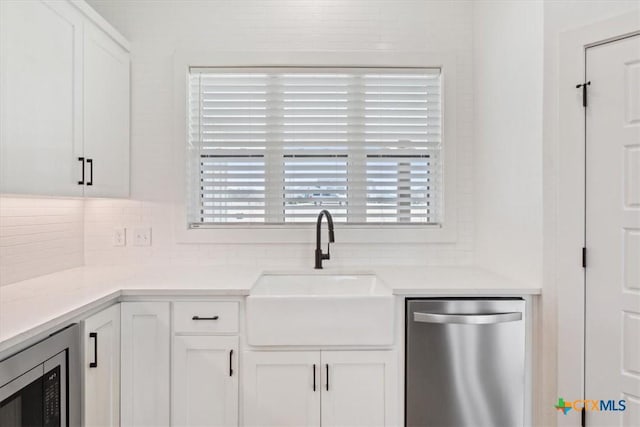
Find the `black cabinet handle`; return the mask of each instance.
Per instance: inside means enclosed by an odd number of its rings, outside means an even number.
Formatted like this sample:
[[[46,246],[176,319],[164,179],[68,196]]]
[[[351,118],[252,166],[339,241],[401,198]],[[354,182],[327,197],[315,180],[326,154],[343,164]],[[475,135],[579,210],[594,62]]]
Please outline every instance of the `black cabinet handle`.
[[[316,364],[313,364],[313,390],[315,393],[316,389]]]
[[[329,391],[329,364],[326,364],[326,390]]]
[[[233,376],[233,349],[231,349],[229,355],[229,375],[230,377]]]
[[[89,181],[85,184],[88,186],[92,186],[93,184],[93,159],[87,158],[86,161],[90,166],[90,174]]]
[[[78,185],[84,185],[85,177],[85,158],[83,157],[78,157],[78,161],[81,161],[82,177],[80,181],[78,181]]]
[[[195,321],[204,320],[218,320],[219,318],[218,314],[210,317],[202,317],[195,315],[192,318],[192,320],[197,320]]]
[[[98,357],[97,353],[98,349],[98,336],[97,332],[93,332],[89,333],[89,339],[94,339],[94,361],[89,363],[89,367],[92,368],[96,368],[98,365]]]

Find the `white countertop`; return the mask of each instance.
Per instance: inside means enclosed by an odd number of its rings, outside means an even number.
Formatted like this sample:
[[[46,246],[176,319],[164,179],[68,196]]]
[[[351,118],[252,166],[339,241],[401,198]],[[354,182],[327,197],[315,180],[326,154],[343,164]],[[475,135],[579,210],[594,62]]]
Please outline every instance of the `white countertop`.
[[[78,320],[83,314],[121,298],[147,296],[246,296],[257,279],[265,270],[257,267],[147,266],[116,267],[80,267],[0,287],[0,354],[12,347]],[[374,267],[339,269],[325,269],[320,273],[375,273],[397,296],[507,296],[540,294],[541,288],[517,282],[483,269],[475,267],[403,267]],[[304,270],[309,274],[315,270]]]

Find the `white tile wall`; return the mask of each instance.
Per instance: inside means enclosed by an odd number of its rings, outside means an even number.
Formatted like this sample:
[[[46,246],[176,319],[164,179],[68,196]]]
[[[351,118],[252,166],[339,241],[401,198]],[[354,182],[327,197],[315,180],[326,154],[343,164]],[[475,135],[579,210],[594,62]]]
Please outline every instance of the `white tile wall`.
[[[87,265],[130,263],[259,264],[267,268],[311,266],[313,247],[306,245],[180,245],[173,240],[172,208],[167,189],[172,188],[173,152],[173,113],[173,53],[187,48],[215,51],[286,51],[292,53],[314,51],[346,51],[412,53],[436,52],[454,54],[457,59],[457,109],[458,155],[457,159],[458,240],[455,244],[335,244],[330,265],[407,264],[469,264],[473,262],[473,164],[472,3],[467,1],[377,0],[225,0],[159,1],[131,0],[125,1],[89,0],[90,4],[132,42],[132,200],[90,200],[86,202],[86,261]],[[153,226],[152,247],[112,247],[113,227]]]
[[[152,264],[163,265],[171,264],[218,265],[256,265],[266,269],[293,268],[312,267],[314,246],[309,244],[179,244],[174,242],[171,209],[164,204],[131,200],[118,200],[96,199],[85,201],[85,257],[87,265]],[[338,242],[331,247],[331,260],[325,265],[336,267],[355,265],[359,266],[378,265],[451,265],[472,263],[472,243],[432,245],[418,244],[347,244]],[[133,228],[152,226],[152,246],[141,247],[133,245]],[[116,227],[125,227],[127,231],[127,245],[123,247],[113,246],[113,232]],[[459,232],[469,234],[471,230],[463,230]],[[340,235],[338,230],[335,236],[339,240]]]
[[[83,201],[74,199],[60,199],[9,197],[2,196],[0,200],[0,286],[41,275],[83,265]]]

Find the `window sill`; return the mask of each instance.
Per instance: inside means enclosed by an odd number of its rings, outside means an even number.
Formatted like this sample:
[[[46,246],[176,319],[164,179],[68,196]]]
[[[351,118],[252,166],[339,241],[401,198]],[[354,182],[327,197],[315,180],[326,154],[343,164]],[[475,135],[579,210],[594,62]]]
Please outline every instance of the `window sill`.
[[[306,224],[302,225],[259,225],[209,226],[190,229],[183,227],[176,231],[176,239],[178,243],[251,244],[310,244],[315,242],[315,224]],[[336,241],[342,243],[449,243],[456,241],[456,232],[455,227],[438,225],[393,225],[380,226],[335,224]],[[323,224],[323,232],[327,225]]]

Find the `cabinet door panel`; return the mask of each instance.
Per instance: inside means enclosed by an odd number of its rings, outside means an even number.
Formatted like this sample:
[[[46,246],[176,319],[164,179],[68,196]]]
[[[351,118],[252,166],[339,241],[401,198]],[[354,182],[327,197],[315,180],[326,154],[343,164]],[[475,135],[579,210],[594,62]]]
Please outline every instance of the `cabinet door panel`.
[[[324,427],[345,426],[386,426],[397,425],[397,413],[396,409],[397,393],[397,354],[392,351],[322,351],[322,423]]]
[[[244,424],[248,426],[276,426],[287,427],[320,426],[320,403],[319,352],[296,352],[245,352],[243,365],[244,411]],[[316,370],[316,390],[313,389],[314,365]]]
[[[85,192],[89,197],[125,197],[129,196],[130,102],[130,66],[129,55],[125,50],[106,34],[90,25],[86,25],[84,35],[84,156],[92,162],[85,167],[88,183]]]
[[[84,345],[84,395],[84,426],[120,426],[120,305],[117,304],[98,313],[85,320],[83,337]]]
[[[82,18],[69,2],[37,1],[0,1],[0,8],[0,163],[0,192],[63,196],[81,196],[84,188],[78,184],[82,169],[78,157],[82,154],[81,139],[81,76]]]
[[[161,302],[126,302],[121,304],[122,319],[121,402],[121,425],[126,426],[168,426],[170,421],[169,416],[170,397],[169,393],[170,373],[170,310],[169,303]]]
[[[238,426],[238,365],[237,361],[238,347],[238,337],[192,336],[174,336],[174,346],[172,396],[172,417],[174,426]]]

